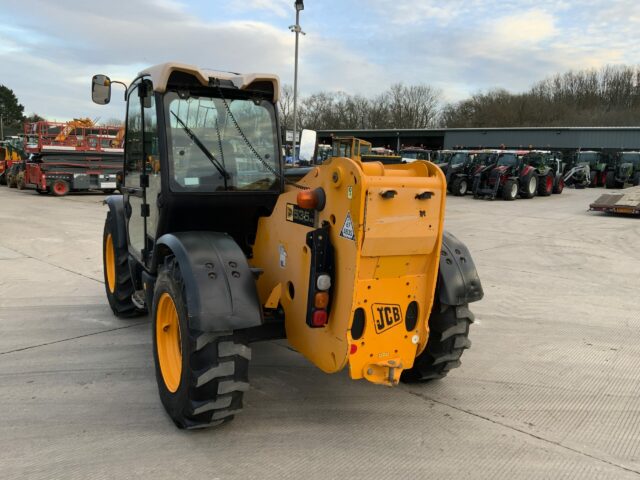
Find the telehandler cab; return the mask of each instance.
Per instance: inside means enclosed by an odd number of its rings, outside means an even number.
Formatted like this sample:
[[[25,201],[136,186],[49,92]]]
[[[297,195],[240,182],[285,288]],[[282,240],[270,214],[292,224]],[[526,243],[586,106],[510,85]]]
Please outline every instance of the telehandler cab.
[[[161,401],[175,424],[182,429],[214,426],[229,420],[241,409],[243,393],[247,390],[251,342],[285,337],[290,345],[325,372],[333,373],[348,367],[351,378],[386,385],[444,377],[469,346],[468,333],[474,318],[467,305],[482,298],[483,290],[468,249],[452,235],[444,233],[445,177],[434,164],[422,160],[404,165],[386,165],[336,156],[299,172],[283,169],[277,107],[279,80],[274,75],[216,72],[182,64],[162,64],[143,71],[126,89],[127,109],[124,169],[119,175],[120,195],[107,197],[108,210],[103,235],[103,255],[106,296],[114,313],[123,318],[150,312],[156,377]],[[112,81],[104,75],[95,75],[91,84],[94,102],[104,104],[110,102]],[[312,158],[316,134],[303,131],[300,157]]]

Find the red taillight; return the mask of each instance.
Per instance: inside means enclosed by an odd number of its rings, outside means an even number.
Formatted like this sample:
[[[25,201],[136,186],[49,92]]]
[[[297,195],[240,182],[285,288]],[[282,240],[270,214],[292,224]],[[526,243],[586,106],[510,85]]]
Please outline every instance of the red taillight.
[[[313,312],[312,319],[312,323],[314,327],[319,327],[323,326],[327,324],[328,318],[327,311],[325,310],[316,310]]]
[[[357,352],[357,348],[358,348],[356,344],[351,344],[350,347],[350,354],[355,354]]]

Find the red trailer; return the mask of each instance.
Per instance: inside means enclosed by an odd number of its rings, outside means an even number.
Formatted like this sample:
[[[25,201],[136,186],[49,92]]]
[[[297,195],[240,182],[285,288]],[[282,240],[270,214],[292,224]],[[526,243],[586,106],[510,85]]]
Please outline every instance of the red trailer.
[[[89,119],[77,119],[66,123],[42,121],[24,124],[24,148],[29,156],[25,163],[24,174],[24,186],[31,186],[41,193],[51,193],[57,196],[63,196],[72,191],[99,190],[109,194],[117,188],[116,178],[123,165],[123,148],[124,128],[120,126],[99,126]]]
[[[122,170],[123,160],[123,153],[111,152],[71,151],[67,152],[45,152],[33,154],[25,163],[24,176],[24,185],[33,187],[40,193],[51,193],[56,196],[63,196],[73,191],[94,190],[100,190],[108,194],[113,193],[117,187],[117,173]]]

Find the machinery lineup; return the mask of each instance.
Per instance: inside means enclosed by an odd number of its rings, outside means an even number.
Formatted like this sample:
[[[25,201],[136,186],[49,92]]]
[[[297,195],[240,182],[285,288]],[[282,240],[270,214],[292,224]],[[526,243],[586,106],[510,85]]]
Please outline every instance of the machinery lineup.
[[[442,168],[446,174],[449,192],[459,196],[473,194],[475,198],[486,197],[493,199],[499,197],[509,201],[518,198],[531,198],[537,195],[544,196],[561,193],[565,186],[572,186],[576,188],[597,187],[605,187],[609,189],[622,189],[627,187],[640,185],[640,152],[632,151],[607,152],[595,151],[576,151],[566,155],[557,151],[527,149],[514,150],[504,149],[455,150],[428,151],[417,148],[408,148],[400,151],[400,156],[403,162],[410,162],[419,159],[431,160]]]

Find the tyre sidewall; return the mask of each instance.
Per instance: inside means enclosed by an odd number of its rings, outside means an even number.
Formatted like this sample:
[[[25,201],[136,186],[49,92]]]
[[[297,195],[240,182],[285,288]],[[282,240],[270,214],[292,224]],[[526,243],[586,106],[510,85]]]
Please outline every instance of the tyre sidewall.
[[[133,292],[133,288],[131,284],[131,275],[128,262],[123,259],[123,256],[128,257],[127,245],[120,245],[115,225],[116,220],[110,210],[106,217],[103,235],[102,255],[103,261],[103,275],[106,295],[110,306],[114,314],[119,317],[125,318],[144,314],[145,310],[140,310],[134,306],[130,298]],[[115,288],[113,294],[109,289],[106,264],[106,242],[108,234],[111,234],[113,243],[115,268]],[[126,276],[130,280],[122,281]]]
[[[187,376],[190,370],[188,362],[193,349],[189,342],[190,337],[187,322],[188,312],[184,297],[182,283],[170,277],[170,271],[164,270],[159,274],[154,293],[152,313],[152,337],[155,372],[160,398],[163,405],[172,419],[186,416],[189,403],[188,393],[189,383]],[[170,392],[167,388],[161,371],[159,362],[156,330],[158,301],[163,293],[168,293],[175,305],[179,321],[182,358],[181,378],[178,388],[175,392]],[[182,425],[176,424],[182,429]]]

